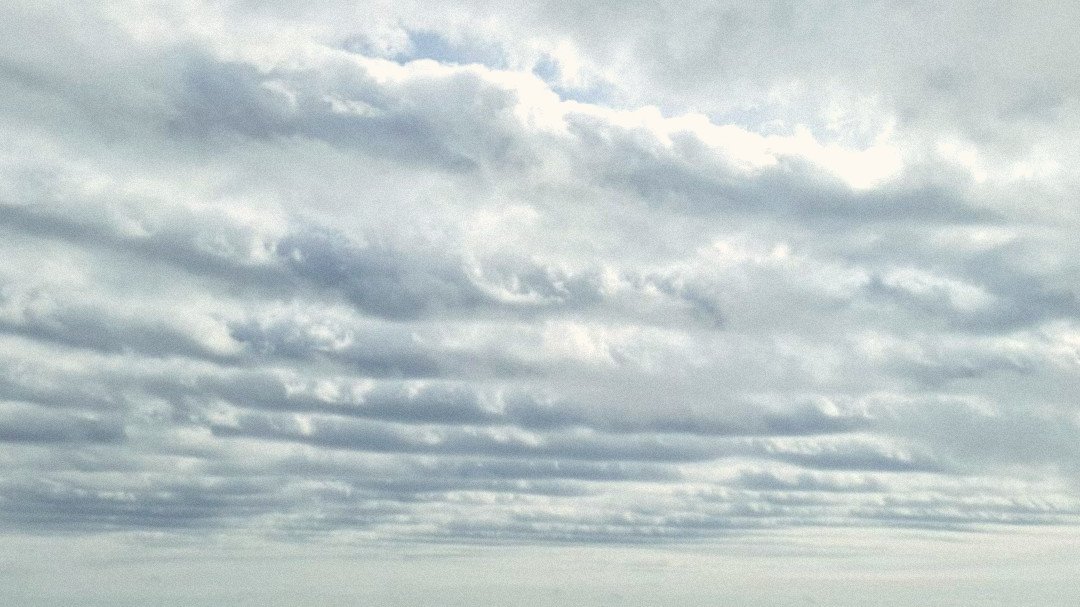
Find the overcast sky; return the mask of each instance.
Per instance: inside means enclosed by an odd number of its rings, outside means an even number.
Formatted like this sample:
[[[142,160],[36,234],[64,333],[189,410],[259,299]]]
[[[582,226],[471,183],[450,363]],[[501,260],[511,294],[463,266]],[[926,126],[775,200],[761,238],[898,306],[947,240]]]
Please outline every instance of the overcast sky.
[[[924,1],[586,2],[142,1],[68,2],[13,0],[0,6],[0,583],[18,604],[743,605],[1068,605],[1080,548],[1080,69],[1080,4],[1069,2]]]

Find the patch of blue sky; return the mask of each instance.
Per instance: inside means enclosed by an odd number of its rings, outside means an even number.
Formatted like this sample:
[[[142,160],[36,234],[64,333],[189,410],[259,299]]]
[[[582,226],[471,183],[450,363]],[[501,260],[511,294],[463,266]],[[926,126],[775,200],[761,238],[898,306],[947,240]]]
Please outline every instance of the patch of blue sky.
[[[428,59],[447,64],[480,64],[492,69],[504,69],[508,67],[504,51],[496,44],[473,41],[453,41],[437,32],[425,30],[408,31],[409,44],[407,50],[392,57],[393,60],[403,63],[421,59]]]
[[[546,83],[561,99],[565,100],[597,105],[614,106],[619,96],[617,87],[612,83],[605,81],[591,82],[586,86],[568,86],[565,81],[562,68],[557,59],[544,53],[539,60],[533,66],[532,73]]]

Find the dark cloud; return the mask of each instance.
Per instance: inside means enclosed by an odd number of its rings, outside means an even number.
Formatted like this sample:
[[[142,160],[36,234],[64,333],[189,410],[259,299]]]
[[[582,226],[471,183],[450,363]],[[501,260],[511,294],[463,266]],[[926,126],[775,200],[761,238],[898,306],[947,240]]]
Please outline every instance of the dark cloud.
[[[108,488],[61,481],[3,482],[6,498],[2,507],[15,522],[29,526],[79,531],[88,529],[92,530],[134,528],[188,529],[200,530],[224,524],[232,517],[250,517],[282,505],[265,482],[226,479],[186,481],[163,480],[147,487],[121,486]]]
[[[365,331],[332,325],[300,323],[288,318],[276,318],[261,322],[257,318],[235,323],[230,327],[230,336],[248,349],[251,354],[262,359],[278,357],[300,361],[328,360],[340,363],[356,374],[383,377],[435,377],[441,375],[441,366],[431,351],[426,350],[405,332],[393,327],[382,327]]]
[[[528,154],[514,129],[517,125],[511,114],[516,101],[511,90],[491,86],[475,73],[464,69],[445,79],[420,78],[395,89],[382,86],[370,75],[343,59],[322,72],[281,69],[262,71],[248,64],[221,62],[203,58],[191,61],[187,87],[180,100],[181,116],[170,125],[174,132],[204,137],[229,133],[258,140],[309,138],[407,164],[415,163],[452,173],[473,172],[483,165],[525,160]],[[469,100],[453,114],[438,106],[438,99],[448,97]]]
[[[290,416],[248,413],[237,415],[235,423],[229,425],[219,424],[211,426],[215,434],[224,437],[248,437],[298,442],[327,448],[390,453],[418,453],[512,457],[564,458],[574,460],[665,462],[703,460],[720,455],[726,449],[687,437],[671,439],[650,436],[560,435],[529,435],[512,431],[505,433],[496,428],[489,429],[441,427],[437,426],[413,427],[366,421],[313,416],[302,421]]]
[[[486,299],[457,266],[433,267],[421,259],[413,259],[383,248],[357,246],[339,233],[317,230],[311,230],[286,237],[278,244],[276,252],[291,270],[318,286],[342,291],[349,300],[361,309],[383,317],[400,319],[415,318],[431,309],[480,306]]]
[[[990,333],[1014,330],[1055,320],[1075,318],[1079,310],[1076,295],[1068,289],[1049,287],[1035,276],[1013,276],[1008,279],[999,274],[989,285],[971,285],[971,288],[984,288],[987,299],[993,298],[994,302],[972,309],[957,305],[946,288],[934,287],[922,292],[915,292],[903,286],[888,283],[879,276],[873,276],[864,288],[868,298],[876,299],[918,316],[940,319],[944,327],[982,333]]]
[[[108,318],[104,311],[91,309],[57,309],[40,311],[30,308],[23,311],[24,318],[22,322],[0,322],[0,331],[20,336],[37,341],[49,341],[72,347],[92,349],[107,353],[135,352],[151,356],[192,356],[216,360],[227,360],[231,358],[216,353],[199,342],[196,337],[184,333],[172,327],[143,323],[126,319]]]
[[[121,419],[115,416],[106,416],[71,413],[44,409],[30,405],[7,402],[0,405],[0,441],[11,443],[78,443],[85,442],[110,443],[124,440],[125,434]]]

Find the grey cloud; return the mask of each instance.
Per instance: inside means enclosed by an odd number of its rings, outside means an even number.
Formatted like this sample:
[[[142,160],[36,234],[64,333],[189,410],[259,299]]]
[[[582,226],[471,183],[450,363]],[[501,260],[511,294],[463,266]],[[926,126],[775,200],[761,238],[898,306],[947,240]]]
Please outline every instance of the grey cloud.
[[[57,237],[95,247],[103,245],[171,264],[201,274],[214,274],[254,286],[272,285],[279,290],[284,285],[290,292],[305,283],[344,292],[350,301],[366,311],[391,318],[412,318],[428,305],[449,307],[466,302],[477,304],[481,298],[458,268],[427,269],[418,258],[410,265],[391,251],[378,248],[359,248],[339,233],[314,229],[304,229],[272,243],[281,265],[252,264],[236,253],[215,254],[199,245],[200,241],[217,240],[221,236],[233,241],[237,252],[244,253],[246,240],[258,235],[212,216],[188,218],[197,220],[191,223],[169,224],[149,236],[134,237],[118,234],[116,226],[99,221],[78,222],[44,206],[8,205],[2,208],[0,219],[11,225],[49,237]]]
[[[225,361],[231,358],[214,352],[201,343],[193,336],[166,325],[113,318],[109,318],[100,310],[80,308],[66,309],[61,308],[42,312],[30,309],[25,310],[23,322],[0,321],[0,331],[39,341],[49,341],[72,347],[92,349],[107,353],[137,352],[151,356],[193,356],[212,360]]]
[[[497,432],[458,428],[410,428],[382,423],[347,419],[313,418],[306,422],[309,428],[305,430],[291,417],[249,413],[238,415],[235,425],[211,424],[212,432],[223,437],[248,437],[292,441],[328,448],[392,453],[477,454],[511,457],[556,457],[574,460],[687,461],[710,459],[723,453],[722,449],[695,439],[685,437],[677,440],[648,436],[577,436],[556,434],[537,437],[537,443],[523,436],[500,437]]]
[[[806,472],[802,472],[796,475],[782,476],[772,472],[764,471],[747,471],[741,473],[737,481],[737,485],[751,490],[766,491],[830,492],[845,493],[882,492],[888,489],[887,485],[876,479],[863,476],[856,479],[835,479],[828,476]]]
[[[70,242],[79,246],[116,252],[130,262],[133,257],[182,269],[196,276],[245,283],[258,290],[280,292],[288,283],[288,276],[274,268],[252,263],[247,260],[250,231],[223,218],[180,212],[178,217],[148,217],[149,234],[124,234],[117,222],[92,213],[79,216],[79,206],[97,207],[102,201],[73,199],[71,192],[61,190],[51,194],[64,200],[64,205],[55,205],[50,202],[37,202],[0,205],[0,223],[23,234],[33,234],[40,237]],[[202,243],[217,242],[220,249],[214,251]]]
[[[473,456],[444,456],[435,458],[414,454],[374,454],[339,451],[310,450],[263,462],[221,461],[208,464],[208,471],[221,475],[311,477],[344,482],[361,489],[387,491],[402,494],[426,493],[465,490],[512,492],[515,483],[551,489],[561,488],[562,493],[595,494],[601,482],[640,482],[669,483],[683,480],[683,475],[676,467],[661,463],[587,461],[549,458],[516,459],[512,458]]]
[[[937,529],[944,528],[974,530],[981,525],[1044,525],[1068,521],[1076,515],[1072,512],[1048,509],[1013,506],[1000,507],[992,505],[981,509],[976,509],[965,503],[927,504],[917,503],[892,504],[885,507],[856,508],[851,515],[869,521],[877,521],[898,527],[911,527]]]
[[[718,519],[695,525],[599,524],[571,521],[521,521],[482,525],[462,521],[448,526],[431,539],[444,539],[455,538],[480,543],[496,543],[517,544],[525,542],[539,542],[557,544],[618,544],[641,545],[656,544],[665,545],[717,537],[762,528],[760,521]]]
[[[112,443],[124,441],[125,433],[120,417],[112,416],[68,413],[62,411],[50,410],[27,404],[5,402],[0,404],[0,442],[57,444],[70,443]]]
[[[238,413],[229,424],[211,422],[210,426],[217,435],[299,442],[326,448],[389,453],[469,454],[519,458],[538,457],[589,461],[596,460],[652,462],[702,461],[742,455],[766,458],[821,470],[924,471],[951,474],[953,466],[923,452],[899,453],[865,440],[838,438],[803,439],[800,445],[787,445],[767,439],[729,439],[739,435],[738,429],[730,435],[662,434],[667,428],[642,428],[636,433],[607,434],[593,431],[580,432],[574,426],[526,435],[502,432],[513,428],[474,426],[470,423],[493,421],[491,417],[476,419],[437,405],[420,417],[404,417],[401,412],[395,412],[392,423],[310,415],[302,422],[290,416],[264,413]],[[455,425],[444,425],[448,411]],[[421,425],[408,427],[398,424],[403,421]]]
[[[10,400],[38,403],[53,408],[72,410],[85,410],[116,411],[122,409],[123,404],[113,384],[96,384],[84,377],[79,377],[79,382],[55,381],[55,378],[29,372],[27,363],[23,361],[4,360],[0,367],[0,391]]]
[[[342,291],[349,301],[361,308],[383,317],[404,319],[415,318],[431,309],[479,306],[485,299],[457,266],[429,266],[420,260],[396,255],[393,251],[372,247],[358,247],[339,233],[321,230],[310,230],[286,237],[277,245],[277,253],[291,270],[318,286]]]
[[[966,310],[958,309],[947,293],[940,291],[928,294],[916,294],[902,288],[884,283],[880,276],[873,276],[863,289],[867,297],[891,303],[902,309],[907,309],[920,316],[941,319],[946,327],[984,333],[1007,331],[1064,318],[1076,318],[1080,310],[1075,293],[1067,289],[1050,287],[1034,276],[1015,275],[1008,278],[998,275],[993,278],[987,293],[997,300],[982,309]]]
[[[408,423],[489,424],[499,421],[500,417],[483,406],[476,391],[465,385],[441,384],[415,386],[390,382],[376,386],[358,398],[348,394],[347,386],[340,400],[316,396],[310,392],[294,393],[277,377],[254,374],[209,378],[201,382],[210,394],[219,395],[235,403],[255,409],[301,412],[317,412]]]
[[[497,90],[466,71],[445,79],[420,81],[404,89],[391,92],[383,88],[362,70],[344,61],[323,72],[260,71],[249,65],[197,59],[191,63],[189,84],[182,100],[182,117],[171,125],[178,133],[191,133],[206,137],[223,131],[257,139],[307,137],[405,163],[421,163],[440,170],[457,173],[474,171],[482,163],[500,163],[527,152],[516,147],[511,122],[500,126],[499,114],[509,114],[515,100],[509,92]],[[446,114],[438,105],[440,98],[464,99],[459,109],[467,112],[466,117],[485,117],[485,126],[478,130],[460,116]],[[284,86],[285,90],[275,90],[275,83]]]
[[[677,481],[683,476],[671,467],[646,463],[620,462],[593,462],[569,460],[500,460],[449,462],[431,471],[441,476],[448,475],[465,478],[530,479],[569,479],[591,481]]]
[[[936,456],[929,450],[920,446],[902,451],[856,437],[850,438],[843,437],[834,441],[803,442],[795,444],[783,444],[771,439],[755,439],[754,448],[764,455],[788,463],[816,470],[840,470],[894,472],[930,472],[947,475],[957,473],[955,464]]]
[[[223,128],[256,138],[302,135],[342,144],[368,146],[370,153],[382,157],[439,164],[457,158],[448,169],[464,171],[478,162],[490,163],[511,157],[535,164],[534,152],[523,149],[524,125],[509,113],[516,101],[510,92],[467,72],[420,80],[402,88],[377,84],[358,66],[345,62],[327,63],[330,81],[319,81],[314,72],[261,73],[251,65],[203,62],[195,68],[186,121],[195,127],[213,131]],[[790,159],[749,181],[717,159],[690,132],[677,135],[672,151],[665,151],[645,133],[635,133],[590,116],[571,113],[566,118],[574,140],[568,150],[549,149],[546,154],[566,154],[571,161],[588,167],[615,189],[631,188],[638,196],[699,212],[729,212],[786,216],[803,221],[965,221],[988,218],[989,213],[965,200],[954,183],[902,184],[870,193],[853,193],[840,183],[818,177],[814,168]],[[445,114],[443,100],[460,99],[467,116],[483,117],[484,128],[461,122],[464,118]],[[332,110],[328,95],[369,109],[362,111]],[[289,88],[275,92],[274,82]]]
[[[419,383],[388,380],[372,385],[359,394],[351,392],[351,382],[323,385],[319,394],[312,387],[286,386],[290,381],[271,374],[245,372],[200,378],[194,385],[162,386],[164,394],[193,396],[199,393],[224,399],[232,404],[254,410],[319,413],[404,423],[429,423],[454,425],[507,426],[529,430],[564,432],[585,429],[624,435],[686,435],[690,437],[841,435],[870,427],[874,421],[864,416],[827,413],[812,405],[772,412],[763,408],[753,416],[741,411],[739,417],[671,412],[665,415],[630,418],[607,414],[598,404],[516,390],[497,392],[479,390],[466,383],[441,380]]]
[[[443,365],[436,359],[435,353],[415,342],[409,334],[395,327],[384,327],[355,330],[348,327],[297,322],[292,319],[277,318],[268,320],[252,319],[233,323],[230,327],[231,337],[248,348],[252,355],[263,359],[279,357],[304,361],[323,359],[338,362],[356,374],[384,377],[436,377],[442,374]],[[345,340],[347,345],[339,346],[336,340]]]
[[[889,407],[891,414],[882,422],[886,428],[898,424],[905,428],[904,433],[920,436],[934,447],[936,452],[950,455],[952,460],[971,470],[984,470],[1007,464],[1032,466],[1053,465],[1053,461],[1073,461],[1079,454],[1072,438],[1077,431],[1077,424],[1067,413],[1044,409],[1044,405],[1005,401],[985,409],[961,401],[940,399],[908,404],[914,410],[906,411],[904,405]]]
[[[805,3],[771,2],[750,5],[738,2],[701,3],[682,2],[663,6],[637,3],[630,7],[598,5],[585,10],[566,2],[555,9],[503,16],[503,23],[514,24],[542,39],[568,37],[601,70],[623,71],[628,96],[677,108],[704,106],[715,112],[733,112],[752,104],[765,104],[772,87],[795,82],[794,93],[804,92],[789,111],[828,112],[827,101],[816,107],[822,97],[838,88],[855,95],[878,96],[905,120],[1003,142],[1014,130],[1001,127],[1027,125],[1069,105],[1061,103],[1061,90],[1076,90],[1077,80],[1060,60],[1076,50],[1067,25],[1078,18],[1069,2],[1052,2],[1035,11],[1017,5],[962,3],[947,7],[923,2],[882,4],[809,2]]]
[[[282,237],[264,234],[211,213],[197,213],[175,210],[145,220],[155,225],[147,235],[123,234],[114,222],[94,217],[79,220],[63,212],[73,210],[57,205],[17,205],[0,206],[0,221],[10,228],[95,249],[102,248],[123,255],[137,255],[153,263],[164,263],[212,280],[207,286],[229,292],[284,298],[313,286],[324,291],[330,300],[339,295],[363,312],[384,318],[403,320],[433,315],[458,315],[467,310],[502,310],[526,318],[547,310],[585,311],[603,307],[607,301],[596,270],[571,275],[559,269],[530,263],[512,264],[486,272],[528,299],[519,302],[498,300],[465,272],[464,260],[432,251],[397,250],[381,244],[362,244],[338,231],[300,224]],[[626,276],[628,284],[635,290],[619,315],[645,317],[658,323],[663,319],[632,298],[652,286],[659,286],[669,297],[668,305],[693,310],[709,322],[722,322],[714,301],[692,290],[694,286],[677,286],[658,278]],[[262,352],[300,353],[295,346],[273,345],[254,324],[236,323],[235,335]],[[251,260],[253,241],[273,248],[275,263]],[[218,250],[210,250],[205,243],[220,243]],[[431,372],[431,362],[416,361]],[[95,205],[98,201],[76,201]]]
[[[709,438],[772,436],[842,435],[870,427],[873,421],[861,415],[828,413],[813,405],[785,405],[782,409],[716,399],[711,410],[695,412],[678,409],[664,409],[659,402],[653,412],[631,416],[607,414],[602,403],[583,401],[574,397],[560,398],[541,397],[527,392],[505,395],[506,410],[505,421],[529,429],[548,430],[588,428],[617,435],[664,435]]]
[[[231,517],[256,515],[281,504],[273,497],[272,486],[264,482],[245,480],[215,480],[181,481],[164,479],[148,487],[127,486],[105,487],[55,480],[36,481],[6,481],[2,484],[7,499],[1,504],[8,517],[24,525],[48,528],[94,529],[153,528],[186,528],[199,530],[224,524]]]
[[[1077,346],[1075,169],[1075,84],[1061,27],[1048,24],[1045,55],[1024,54],[1034,19],[1011,8],[762,4],[578,6],[506,9],[466,4],[380,7],[359,3],[141,6],[121,4],[65,9],[20,3],[0,31],[0,248],[0,528],[14,537],[31,531],[51,547],[60,535],[199,543],[249,536],[253,546],[310,545],[400,551],[403,544],[655,544],[692,560],[685,546],[738,536],[753,551],[804,539],[813,556],[840,543],[819,527],[845,528],[864,550],[872,528],[971,531],[990,538],[989,526],[1056,528],[1078,522],[1075,381]],[[776,152],[773,165],[743,170],[737,137],[718,146],[694,127],[666,133],[681,117],[755,137],[799,134],[815,152]],[[856,189],[818,164],[823,150],[858,156],[882,136],[902,165],[892,177]],[[978,29],[1018,20],[992,42]],[[138,558],[146,543],[124,546]]]
[[[527,319],[546,314],[572,313],[608,315],[663,324],[665,315],[676,312],[715,326],[723,326],[724,318],[716,298],[696,284],[681,283],[666,276],[627,272],[620,276],[628,288],[627,294],[607,294],[598,269],[593,268],[571,273],[559,268],[528,262],[498,262],[482,267],[483,275],[479,278],[467,274],[462,259],[429,251],[421,253],[394,250],[377,244],[360,244],[333,230],[313,228],[296,230],[278,242],[276,251],[285,266],[309,283],[340,293],[361,310],[385,318],[404,320],[434,315],[455,316],[468,312],[507,313],[515,317]],[[658,305],[648,302],[645,294],[657,289],[666,297]],[[504,299],[492,293],[490,288],[504,289],[518,299]]]
[[[781,158],[777,166],[762,169],[749,176],[708,150],[706,144],[688,131],[674,136],[670,149],[647,132],[609,124],[593,116],[569,114],[567,118],[568,128],[581,144],[579,162],[586,164],[609,188],[632,191],[643,199],[664,205],[675,211],[697,214],[733,214],[737,216],[762,216],[797,222],[856,224],[862,225],[892,222],[943,223],[986,221],[994,218],[992,213],[967,199],[958,183],[893,183],[868,192],[854,191],[836,178],[823,177],[819,170],[794,158]]]
[[[843,434],[866,428],[871,421],[858,416],[830,415],[813,406],[792,407],[781,413],[761,411],[756,415],[743,415],[742,419],[731,420],[685,417],[678,414],[668,415],[650,422],[635,424],[631,422],[615,420],[611,423],[614,428],[625,431],[673,432],[706,435],[765,435],[769,436]]]

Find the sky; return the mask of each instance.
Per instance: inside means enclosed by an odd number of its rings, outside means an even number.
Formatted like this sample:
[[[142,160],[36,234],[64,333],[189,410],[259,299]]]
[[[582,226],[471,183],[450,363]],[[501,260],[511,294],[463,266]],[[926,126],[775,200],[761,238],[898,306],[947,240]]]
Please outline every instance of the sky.
[[[150,605],[1071,605],[1080,540],[1080,70],[1080,4],[1062,1],[875,1],[461,2],[120,0],[84,3],[12,0],[0,6],[0,585],[13,605]]]

